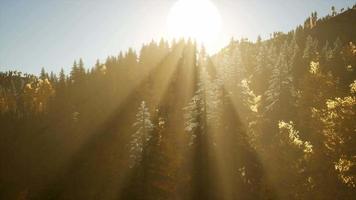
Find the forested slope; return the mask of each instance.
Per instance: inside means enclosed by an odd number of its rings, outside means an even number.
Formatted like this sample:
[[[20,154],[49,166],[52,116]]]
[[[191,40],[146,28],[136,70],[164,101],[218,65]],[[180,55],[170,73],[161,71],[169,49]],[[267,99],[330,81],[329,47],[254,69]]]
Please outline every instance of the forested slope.
[[[356,58],[355,9],[349,9],[341,13],[318,19],[315,12],[303,25],[287,33],[274,33],[269,39],[252,42],[246,39],[232,40],[228,46],[215,55],[210,56],[192,40],[162,41],[144,44],[139,53],[131,49],[116,56],[109,56],[104,64],[98,61],[92,68],[85,68],[82,59],[74,63],[68,75],[62,70],[60,74],[48,73],[43,69],[39,77],[14,71],[0,72],[0,199],[234,199],[352,199],[356,194],[356,125],[355,121],[356,103]]]

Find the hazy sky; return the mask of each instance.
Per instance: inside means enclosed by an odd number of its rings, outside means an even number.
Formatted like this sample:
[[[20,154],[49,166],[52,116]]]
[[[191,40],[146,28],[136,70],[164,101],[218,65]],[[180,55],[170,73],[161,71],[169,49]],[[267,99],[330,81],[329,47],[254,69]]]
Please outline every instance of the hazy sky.
[[[125,51],[130,47],[138,48],[144,43],[167,36],[167,30],[166,19],[170,9],[177,0],[48,0],[0,0],[0,71],[9,70],[18,70],[37,74],[41,67],[58,72],[61,66],[68,72],[74,60],[82,57],[87,67],[92,65],[98,57],[102,61],[109,55],[117,55],[121,50]],[[305,18],[313,11],[317,11],[320,17],[329,13],[332,4],[338,9],[356,4],[355,0],[234,0],[210,0],[217,6],[223,21],[222,34],[219,38],[219,43],[217,47],[224,47],[231,37],[247,37],[254,40],[259,34],[264,37],[275,31],[288,31],[297,25],[303,23]]]

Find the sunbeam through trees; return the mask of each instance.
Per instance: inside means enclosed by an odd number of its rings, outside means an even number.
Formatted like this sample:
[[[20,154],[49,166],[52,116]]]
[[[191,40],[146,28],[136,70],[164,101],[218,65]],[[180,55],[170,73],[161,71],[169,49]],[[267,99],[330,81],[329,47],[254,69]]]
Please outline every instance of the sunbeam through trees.
[[[267,39],[259,39],[255,42],[243,38],[238,40],[232,39],[228,45],[212,56],[207,53],[204,46],[192,39],[159,40],[144,44],[138,53],[132,48],[115,56],[109,56],[105,62],[97,61],[94,67],[88,67],[82,59],[75,61],[69,73],[62,70],[58,74],[42,69],[39,76],[13,71],[0,71],[0,199],[9,200],[52,199],[83,199],[174,200],[183,199],[206,200],[263,199],[352,199],[356,196],[356,41],[356,11],[355,7],[318,19],[316,11],[302,25],[287,33],[275,32]]]

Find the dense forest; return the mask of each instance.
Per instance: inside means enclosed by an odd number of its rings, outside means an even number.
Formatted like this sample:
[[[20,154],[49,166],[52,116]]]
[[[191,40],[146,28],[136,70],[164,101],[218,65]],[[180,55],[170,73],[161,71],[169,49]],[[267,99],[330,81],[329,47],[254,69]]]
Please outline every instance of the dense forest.
[[[209,56],[194,40],[153,41],[142,46],[140,53],[131,49],[116,56],[109,56],[105,62],[98,62],[92,67],[85,67],[82,59],[75,61],[70,72],[49,73],[43,68],[39,76],[10,71],[0,73],[0,199],[30,200],[35,199],[131,199],[203,199],[225,200],[240,199],[353,199],[356,195],[356,7],[339,12],[334,11],[329,15],[319,19],[315,11],[304,24],[287,33],[275,32],[266,41],[259,38],[254,42],[245,39],[233,40],[217,54]]]

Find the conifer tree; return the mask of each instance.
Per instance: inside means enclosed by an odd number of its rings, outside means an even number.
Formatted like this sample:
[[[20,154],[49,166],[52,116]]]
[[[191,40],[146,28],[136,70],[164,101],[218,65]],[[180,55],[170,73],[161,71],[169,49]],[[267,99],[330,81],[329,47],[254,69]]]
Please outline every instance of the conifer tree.
[[[142,101],[139,107],[138,111],[136,115],[136,121],[133,125],[137,131],[132,135],[132,139],[130,143],[130,156],[132,160],[133,164],[141,162],[144,155],[144,152],[146,147],[152,136],[151,135],[151,131],[153,130],[154,126],[151,121],[149,112],[145,102],[143,101]]]
[[[328,62],[332,59],[333,55],[333,53],[332,49],[329,45],[329,43],[327,40],[324,46],[321,51],[322,55],[322,57],[323,61]]]
[[[314,59],[316,59],[316,56],[318,44],[317,40],[314,40],[309,34],[306,39],[305,48],[303,54],[303,59],[307,60],[306,61],[306,64],[308,64]]]
[[[287,51],[288,45],[286,41],[281,49],[276,65],[272,71],[271,79],[270,77],[268,89],[265,93],[266,99],[265,112],[271,112],[276,111],[276,107],[277,108],[283,107],[285,109],[289,109],[293,107],[295,94],[295,90],[293,85],[292,68],[292,63],[288,63]],[[276,117],[289,117],[285,116],[285,112],[283,116],[273,116]],[[283,113],[279,113],[279,115],[281,114]]]
[[[66,82],[66,76],[63,68],[61,68],[59,75],[59,85],[64,86],[65,86]]]
[[[48,77],[48,72],[47,74],[44,68],[41,68],[41,70],[39,78],[43,80],[47,79]]]
[[[74,61],[70,74],[71,83],[74,83],[78,81],[78,70],[79,72],[78,66],[76,61]]]

